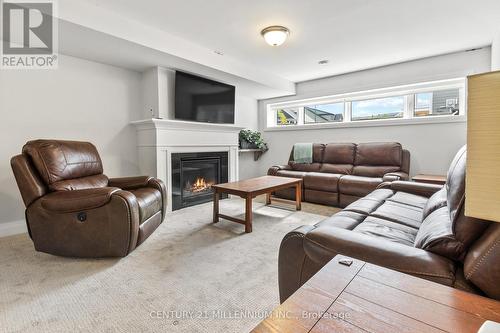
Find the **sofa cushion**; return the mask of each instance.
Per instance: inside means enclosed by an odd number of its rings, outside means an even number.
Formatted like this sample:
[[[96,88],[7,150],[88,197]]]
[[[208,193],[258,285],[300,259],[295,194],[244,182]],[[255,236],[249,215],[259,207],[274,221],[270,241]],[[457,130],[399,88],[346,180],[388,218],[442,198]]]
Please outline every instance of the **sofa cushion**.
[[[370,198],[364,197],[360,199],[359,199],[345,207],[344,210],[346,211],[355,212],[361,214],[368,215],[370,214],[380,207],[384,202],[383,200],[378,200]]]
[[[353,175],[370,177],[382,177],[387,174],[393,172],[397,172],[401,169],[400,168],[399,166],[367,166],[364,165],[360,166],[354,166],[353,169],[352,173]]]
[[[352,143],[331,143],[325,145],[323,160],[322,163],[333,164],[339,164],[350,165],[354,164],[355,153],[356,149],[356,145]]]
[[[338,181],[342,175],[338,174],[323,173],[313,172],[308,172],[304,177],[304,188],[309,189],[319,190],[329,192],[338,192]]]
[[[345,175],[340,178],[339,185],[339,192],[345,194],[357,196],[362,197],[374,190],[382,182],[382,178],[365,177],[350,175]]]
[[[319,163],[296,163],[292,161],[290,161],[289,164],[294,171],[309,172],[319,172],[321,168],[321,164]]]
[[[402,148],[401,144],[395,142],[391,143],[362,143],[357,145],[354,165],[384,166],[396,166],[400,167],[402,160]]]
[[[136,197],[138,203],[140,218],[140,223],[142,223],[154,215],[161,210],[161,206],[162,202],[161,194],[158,190],[149,187],[145,187],[129,191]]]
[[[417,207],[395,202],[387,201],[371,214],[372,216],[388,220],[408,226],[413,228],[418,229],[422,223],[421,217],[422,215],[422,209]]]
[[[346,175],[352,174],[353,169],[353,165],[351,164],[337,164],[323,163],[320,168],[320,172],[325,173],[343,174]]]
[[[387,200],[404,204],[417,207],[421,209],[424,209],[429,199],[426,197],[421,196],[409,193],[399,191],[394,194],[394,195],[387,199]]]
[[[353,229],[364,221],[367,215],[351,211],[342,210],[330,217],[316,224],[317,227],[324,226],[332,226],[345,229],[351,230]]]
[[[50,190],[55,191],[59,191],[80,190],[94,188],[100,188],[108,186],[108,177],[103,174],[98,174],[100,175],[96,175],[78,178],[59,181],[49,185]]]
[[[277,176],[288,177],[294,178],[298,178],[303,179],[307,173],[306,172],[291,170],[281,170],[277,171]]]
[[[445,188],[437,192],[433,195],[433,199],[425,208],[423,212],[424,219],[415,242],[415,246],[441,255],[456,260],[463,260],[468,248],[476,239],[480,237],[484,230],[489,225],[486,221],[464,216],[465,189],[466,155],[466,147],[464,146],[456,155],[451,164],[448,173]],[[446,206],[439,208],[434,208],[440,206],[445,195],[446,195]]]
[[[83,177],[95,175],[103,173],[102,162],[95,146],[87,142],[55,140],[35,140],[27,142],[23,148],[23,153],[29,155],[39,174],[47,186],[48,185],[63,180]]]
[[[423,210],[423,214],[422,218],[423,220],[434,211],[438,209],[447,205],[447,194],[446,189],[444,186],[443,188],[432,195],[427,201],[425,205]]]
[[[387,220],[369,216],[362,223],[355,227],[353,231],[356,232],[376,237],[382,239],[406,245],[413,246],[417,232],[417,230],[411,227],[406,226],[398,223],[392,222]]]

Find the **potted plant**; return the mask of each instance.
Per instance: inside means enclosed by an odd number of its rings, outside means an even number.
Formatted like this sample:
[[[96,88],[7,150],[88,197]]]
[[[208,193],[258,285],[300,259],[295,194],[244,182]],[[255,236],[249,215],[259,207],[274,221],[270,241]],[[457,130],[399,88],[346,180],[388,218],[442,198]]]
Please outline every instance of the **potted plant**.
[[[239,132],[239,143],[240,149],[259,149],[263,152],[267,151],[268,149],[267,145],[264,141],[260,132],[251,130],[250,129],[246,129]]]

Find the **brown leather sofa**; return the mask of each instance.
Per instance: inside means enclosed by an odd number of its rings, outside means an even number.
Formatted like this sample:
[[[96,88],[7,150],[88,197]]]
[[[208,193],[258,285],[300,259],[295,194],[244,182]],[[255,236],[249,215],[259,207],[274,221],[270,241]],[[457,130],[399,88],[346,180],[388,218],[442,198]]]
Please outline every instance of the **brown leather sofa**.
[[[464,216],[466,153],[465,146],[458,153],[449,168],[446,185],[442,186],[404,181],[397,181],[383,184],[376,190],[329,218],[313,226],[303,226],[287,234],[282,241],[279,253],[279,277],[280,297],[282,302],[337,254],[349,256],[439,283],[500,300],[500,223],[490,222]]]
[[[36,250],[56,255],[75,257],[123,257],[132,251],[146,239],[162,222],[165,216],[166,202],[166,192],[164,183],[156,178],[144,176],[108,179],[104,174],[101,159],[94,145],[87,142],[48,140],[29,141],[23,148],[21,155],[14,156],[11,160],[11,165],[26,208],[26,218],[28,229]]]
[[[313,144],[313,163],[308,164],[294,163],[293,158],[293,148],[287,165],[272,166],[268,171],[269,175],[299,178],[303,179],[303,191],[302,195],[303,201],[344,207],[371,192],[382,182],[400,180],[407,180],[410,167],[410,152],[402,148],[400,143],[363,143],[359,144],[347,143]],[[276,192],[276,196],[288,199],[294,199],[295,194],[293,189]]]

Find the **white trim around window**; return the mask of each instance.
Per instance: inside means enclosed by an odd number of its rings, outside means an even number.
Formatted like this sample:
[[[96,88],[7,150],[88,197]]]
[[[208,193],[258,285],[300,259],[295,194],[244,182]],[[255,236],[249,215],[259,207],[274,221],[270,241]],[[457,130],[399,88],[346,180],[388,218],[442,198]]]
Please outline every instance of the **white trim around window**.
[[[312,98],[290,101],[268,104],[266,110],[267,117],[266,130],[271,131],[312,129],[339,128],[382,126],[424,124],[454,122],[466,122],[466,99],[465,78],[452,79],[430,82],[357,92]],[[415,95],[419,93],[430,92],[434,92],[449,89],[459,89],[459,111],[457,115],[441,115],[415,116]],[[403,115],[396,118],[361,120],[352,120],[352,102],[365,100],[403,96],[405,99]],[[342,121],[334,122],[312,123],[304,123],[304,106],[324,104],[332,104],[334,103],[344,103],[344,112]],[[294,125],[277,125],[277,111],[284,108],[298,108],[300,113],[298,119],[298,124]]]

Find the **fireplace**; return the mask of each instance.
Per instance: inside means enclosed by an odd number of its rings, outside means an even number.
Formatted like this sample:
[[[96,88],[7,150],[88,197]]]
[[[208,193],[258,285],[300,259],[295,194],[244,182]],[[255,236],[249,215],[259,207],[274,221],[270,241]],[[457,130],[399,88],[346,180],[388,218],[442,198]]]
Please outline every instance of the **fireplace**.
[[[224,183],[228,181],[228,152],[202,152],[198,153],[171,153],[172,169],[172,210],[175,210],[194,205],[210,201],[213,199],[213,194],[212,185],[220,183]]]

